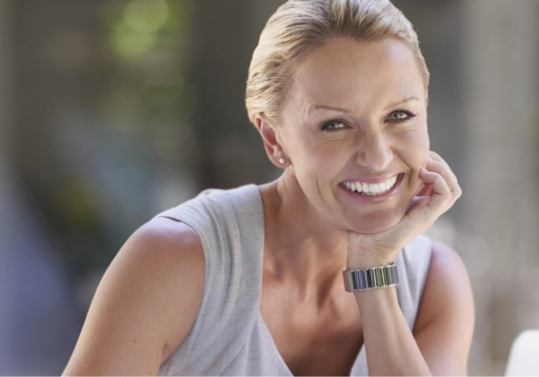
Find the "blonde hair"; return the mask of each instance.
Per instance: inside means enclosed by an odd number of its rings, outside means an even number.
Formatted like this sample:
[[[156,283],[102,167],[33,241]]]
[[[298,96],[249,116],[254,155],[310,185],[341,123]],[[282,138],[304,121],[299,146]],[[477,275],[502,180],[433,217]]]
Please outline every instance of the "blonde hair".
[[[307,50],[321,45],[332,37],[350,37],[358,40],[373,41],[389,38],[396,38],[405,42],[411,49],[415,56],[424,79],[425,89],[427,93],[429,80],[429,72],[419,46],[417,35],[410,21],[388,0],[289,0],[277,9],[267,22],[260,36],[259,42],[253,53],[249,69],[246,88],[246,107],[249,119],[255,125],[255,115],[263,112],[268,119],[278,120],[283,101],[287,94],[293,79],[293,67]]]

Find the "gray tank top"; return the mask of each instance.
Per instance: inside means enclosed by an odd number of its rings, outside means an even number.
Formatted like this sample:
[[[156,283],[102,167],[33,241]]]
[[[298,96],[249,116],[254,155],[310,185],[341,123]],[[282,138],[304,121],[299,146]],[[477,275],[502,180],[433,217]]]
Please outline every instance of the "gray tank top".
[[[260,313],[264,240],[264,216],[261,195],[257,185],[250,184],[238,188],[227,190],[210,189],[202,192],[197,197],[157,215],[183,222],[195,230],[201,240],[205,255],[205,284],[201,306],[192,328],[182,343],[160,367],[158,375],[268,375],[291,376],[292,373],[282,358]],[[396,260],[399,269],[400,285],[398,289],[399,304],[410,328],[413,328],[430,261],[431,243],[427,237],[420,236],[405,247],[399,254]],[[365,346],[362,346],[353,364],[350,375],[368,375]]]

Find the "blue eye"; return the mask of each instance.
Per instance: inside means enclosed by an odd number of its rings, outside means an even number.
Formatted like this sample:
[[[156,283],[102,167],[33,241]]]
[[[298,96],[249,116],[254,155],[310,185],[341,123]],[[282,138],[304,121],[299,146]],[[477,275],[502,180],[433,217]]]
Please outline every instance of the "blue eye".
[[[415,114],[405,110],[396,110],[389,115],[388,119],[391,121],[401,122],[411,118],[415,117]]]
[[[341,121],[337,120],[331,120],[333,121],[329,121],[322,124],[321,129],[323,131],[327,131],[331,132],[346,128],[347,127],[345,123]]]

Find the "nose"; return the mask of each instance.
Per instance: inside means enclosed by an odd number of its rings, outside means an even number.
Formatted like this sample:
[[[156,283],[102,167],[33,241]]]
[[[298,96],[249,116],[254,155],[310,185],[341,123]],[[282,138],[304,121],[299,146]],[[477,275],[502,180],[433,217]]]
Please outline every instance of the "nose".
[[[378,171],[383,171],[390,164],[394,157],[394,153],[392,149],[389,141],[385,135],[378,130],[363,135],[363,142],[358,143],[356,158],[357,163],[367,168]]]

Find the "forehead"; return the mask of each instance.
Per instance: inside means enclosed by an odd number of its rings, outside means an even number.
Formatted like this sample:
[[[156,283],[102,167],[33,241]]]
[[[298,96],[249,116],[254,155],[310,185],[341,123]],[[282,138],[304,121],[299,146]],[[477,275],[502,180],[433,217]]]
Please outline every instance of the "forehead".
[[[357,107],[359,103],[368,106],[375,106],[384,102],[394,102],[402,98],[413,96],[424,98],[425,90],[420,70],[412,52],[405,43],[394,39],[388,39],[377,41],[358,41],[347,38],[338,38],[329,41],[325,44],[307,53],[297,67],[289,99],[297,105],[327,104]]]

